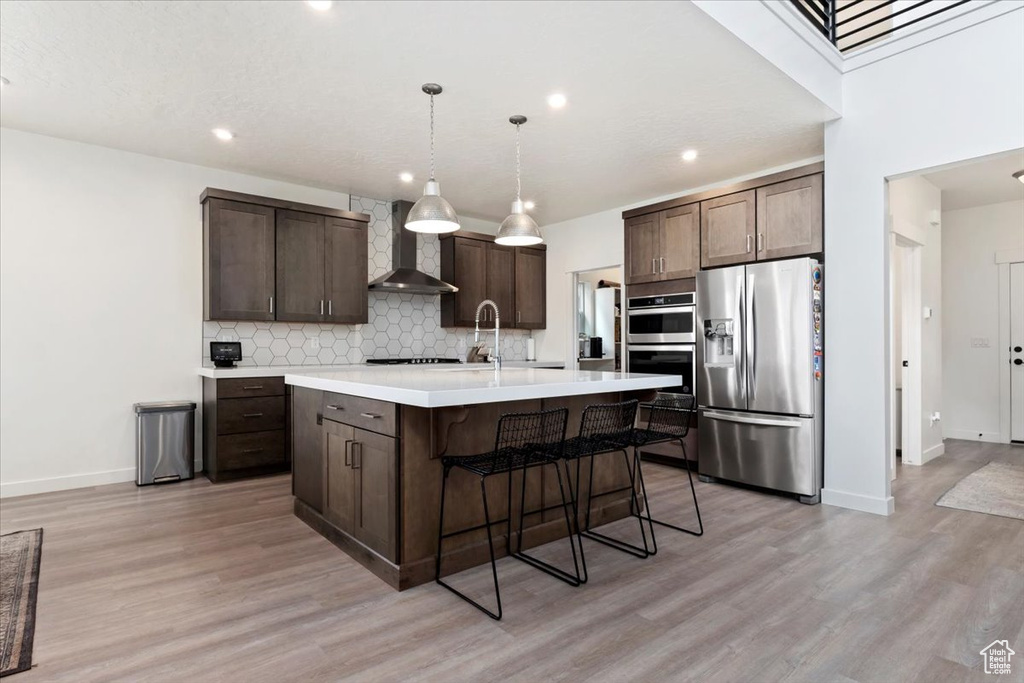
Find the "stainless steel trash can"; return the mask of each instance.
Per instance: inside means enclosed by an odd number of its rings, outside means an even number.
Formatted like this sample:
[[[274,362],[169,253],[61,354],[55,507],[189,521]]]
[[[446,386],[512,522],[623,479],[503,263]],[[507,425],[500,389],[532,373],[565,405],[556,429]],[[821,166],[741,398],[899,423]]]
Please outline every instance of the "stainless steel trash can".
[[[190,479],[194,478],[194,431],[196,402],[174,402],[135,403],[134,408],[136,416],[137,466],[136,482],[138,486]]]

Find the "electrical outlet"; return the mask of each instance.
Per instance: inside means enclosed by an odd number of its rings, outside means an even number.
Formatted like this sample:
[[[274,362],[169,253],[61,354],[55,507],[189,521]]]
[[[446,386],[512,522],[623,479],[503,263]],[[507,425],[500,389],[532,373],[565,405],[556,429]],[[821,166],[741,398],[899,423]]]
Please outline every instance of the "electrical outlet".
[[[320,350],[320,341],[319,337],[310,337],[309,342],[311,350],[316,351]]]
[[[930,426],[934,426],[935,422],[941,421],[941,417],[940,412],[936,411],[930,415]]]
[[[971,341],[971,348],[990,348],[990,339],[981,337],[972,337],[970,341]]]

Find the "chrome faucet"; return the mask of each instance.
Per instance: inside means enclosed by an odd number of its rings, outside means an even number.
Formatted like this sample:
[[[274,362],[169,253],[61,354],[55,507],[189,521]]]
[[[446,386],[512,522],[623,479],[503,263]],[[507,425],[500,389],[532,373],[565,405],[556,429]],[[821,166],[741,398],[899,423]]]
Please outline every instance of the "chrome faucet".
[[[493,358],[495,371],[501,370],[500,341],[499,335],[500,327],[499,321],[500,315],[497,305],[493,300],[485,299],[478,305],[475,315],[475,329],[474,340],[477,344],[480,340],[480,318],[482,310],[489,305],[494,308],[494,351]]]

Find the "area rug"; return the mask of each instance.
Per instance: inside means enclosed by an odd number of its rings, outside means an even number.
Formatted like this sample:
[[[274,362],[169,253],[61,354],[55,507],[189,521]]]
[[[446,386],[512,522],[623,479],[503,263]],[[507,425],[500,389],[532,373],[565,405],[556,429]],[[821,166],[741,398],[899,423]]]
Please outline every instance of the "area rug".
[[[9,533],[0,537],[0,677],[30,669],[35,622],[37,589],[41,555],[42,529]]]
[[[1024,520],[1024,465],[996,462],[991,462],[963,478],[937,501],[935,505]]]

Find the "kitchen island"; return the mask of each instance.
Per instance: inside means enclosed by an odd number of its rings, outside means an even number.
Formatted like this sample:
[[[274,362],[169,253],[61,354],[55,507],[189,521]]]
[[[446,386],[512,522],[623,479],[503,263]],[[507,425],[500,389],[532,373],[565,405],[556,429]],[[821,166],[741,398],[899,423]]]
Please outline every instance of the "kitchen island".
[[[576,434],[583,409],[588,405],[637,398],[647,401],[660,388],[677,386],[681,378],[672,376],[507,367],[497,372],[490,366],[421,367],[394,366],[285,374],[284,381],[292,387],[292,464],[295,515],[399,591],[433,579],[443,455],[469,455],[492,450],[499,415],[562,407],[569,408],[568,435]],[[557,479],[550,466],[528,472],[523,547],[532,547],[566,535]],[[629,515],[629,476],[621,458],[599,457],[595,463],[592,525],[596,526]],[[477,478],[454,473],[449,480],[446,529],[474,527],[484,522]],[[479,529],[445,541],[446,573],[488,562],[486,531]],[[504,519],[508,509],[508,479],[494,476],[487,481],[491,519]],[[506,522],[492,527],[496,554],[505,555]],[[519,490],[521,473],[513,474],[513,491]],[[513,517],[518,516],[518,496],[513,496]]]

